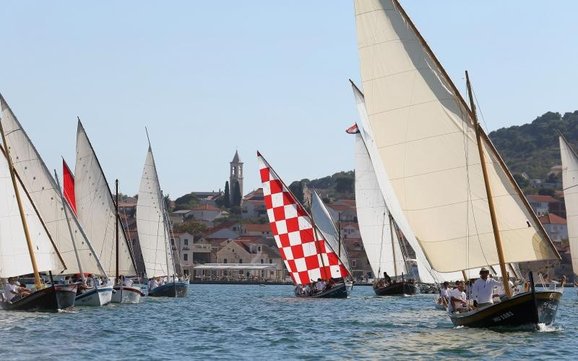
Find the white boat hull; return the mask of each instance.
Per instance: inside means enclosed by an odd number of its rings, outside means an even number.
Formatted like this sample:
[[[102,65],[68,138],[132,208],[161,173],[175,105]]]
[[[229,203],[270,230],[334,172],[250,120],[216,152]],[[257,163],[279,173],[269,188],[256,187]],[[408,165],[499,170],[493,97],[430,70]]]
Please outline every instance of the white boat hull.
[[[112,295],[112,303],[134,303],[132,304],[140,303],[140,299],[143,294],[140,289],[135,287],[119,286],[115,286],[114,291]]]
[[[113,293],[113,286],[102,286],[95,289],[90,289],[76,296],[75,303],[76,306],[102,306],[107,304],[111,302]]]

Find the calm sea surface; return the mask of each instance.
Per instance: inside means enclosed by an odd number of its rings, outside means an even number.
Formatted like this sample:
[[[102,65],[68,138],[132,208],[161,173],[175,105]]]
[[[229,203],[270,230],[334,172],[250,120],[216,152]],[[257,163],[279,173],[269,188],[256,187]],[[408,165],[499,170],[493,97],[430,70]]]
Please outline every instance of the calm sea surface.
[[[190,285],[188,299],[163,299],[147,298],[139,305],[110,305],[98,308],[79,307],[72,311],[55,314],[0,312],[0,360],[260,360],[319,359],[336,360],[345,359],[366,360],[389,359],[528,359],[545,360],[576,359],[578,352],[578,299],[575,288],[567,288],[563,297],[554,327],[535,332],[497,332],[486,330],[453,328],[445,312],[434,310],[433,295],[379,298],[374,296],[371,287],[354,287],[352,296],[345,300],[299,299],[292,297],[292,286],[224,285]]]

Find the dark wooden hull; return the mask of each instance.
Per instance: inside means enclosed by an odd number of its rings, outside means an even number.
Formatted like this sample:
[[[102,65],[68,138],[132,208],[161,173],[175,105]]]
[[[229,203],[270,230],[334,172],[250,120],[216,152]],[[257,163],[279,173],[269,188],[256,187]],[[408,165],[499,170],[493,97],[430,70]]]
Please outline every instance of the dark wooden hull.
[[[377,296],[383,296],[406,295],[415,295],[417,291],[416,286],[414,282],[406,281],[397,282],[381,287],[376,287],[376,285],[373,286],[374,291]]]
[[[74,306],[74,303],[76,295],[76,285],[65,286],[63,285],[56,285],[58,286],[44,288],[14,302],[2,302],[1,305],[4,310],[32,311],[55,312],[61,309],[65,309]]]
[[[462,313],[456,313],[450,314],[451,320],[455,326],[464,326],[476,328],[503,328],[529,326],[536,327],[538,323],[543,323],[549,325],[554,322],[558,306],[562,293],[555,291],[536,291],[535,296],[535,301],[531,292],[520,294],[499,303],[480,309]]]
[[[188,283],[184,282],[177,282],[173,283],[169,283],[159,286],[148,292],[148,296],[153,297],[186,297],[188,289]]]
[[[347,298],[349,294],[349,289],[345,283],[339,283],[334,285],[330,288],[323,291],[322,292],[309,295],[305,295],[296,293],[296,297],[307,298]]]

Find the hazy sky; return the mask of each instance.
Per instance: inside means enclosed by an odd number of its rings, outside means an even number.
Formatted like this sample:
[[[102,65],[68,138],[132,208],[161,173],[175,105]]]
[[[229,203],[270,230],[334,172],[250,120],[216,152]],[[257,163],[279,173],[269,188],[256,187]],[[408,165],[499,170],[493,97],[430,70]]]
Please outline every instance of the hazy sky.
[[[61,155],[74,167],[76,126],[76,116],[80,116],[111,185],[119,177],[122,193],[137,193],[147,148],[145,125],[149,131],[163,190],[174,198],[190,192],[222,189],[229,173],[229,164],[237,148],[245,167],[245,193],[260,186],[255,152],[259,149],[285,181],[326,176],[342,170],[353,170],[353,138],[343,131],[358,119],[348,77],[360,83],[352,0],[139,1],[57,2],[8,0],[0,4],[0,90],[51,169],[60,168]],[[548,111],[567,112],[577,110],[578,1],[570,0],[550,2],[529,0],[449,1],[402,0],[403,5],[460,90],[464,89],[463,71],[469,70],[486,130],[526,123]]]

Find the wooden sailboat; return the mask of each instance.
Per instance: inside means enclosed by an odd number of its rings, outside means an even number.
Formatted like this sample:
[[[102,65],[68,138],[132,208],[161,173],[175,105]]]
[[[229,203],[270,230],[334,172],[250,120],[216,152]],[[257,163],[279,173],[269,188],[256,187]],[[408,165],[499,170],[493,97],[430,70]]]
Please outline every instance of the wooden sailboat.
[[[566,139],[562,136],[559,137],[562,168],[562,178],[568,233],[569,244],[575,283],[578,279],[578,194],[578,156]]]
[[[558,253],[494,147],[477,122],[473,104],[468,106],[443,68],[398,2],[394,0],[357,0],[355,5],[362,80],[364,90],[369,128],[373,136],[376,173],[390,182],[396,206],[390,210],[402,232],[416,241],[432,269],[438,272],[457,272],[490,264],[499,264],[507,297],[500,303],[466,312],[450,314],[453,324],[476,327],[511,326],[553,322],[561,294],[557,292],[528,292],[512,296],[508,283],[507,263],[537,261],[560,258]]]
[[[328,298],[347,298],[349,290],[344,280],[351,276],[344,264],[316,226],[313,219],[295,197],[262,155],[257,153],[265,204],[274,237],[282,258],[293,282],[296,287],[296,296],[301,297]],[[313,284],[320,280],[324,282],[316,285]]]
[[[42,219],[66,266],[65,274],[84,278],[89,274],[102,276],[105,280],[108,278],[96,253],[69,204],[65,200],[56,179],[51,174],[23,128],[5,101],[2,98],[2,118],[6,141],[9,146],[14,168],[20,180],[28,192]],[[100,300],[99,294],[94,299]],[[109,295],[113,291],[109,288]]]
[[[188,289],[188,279],[179,280],[176,272],[174,256],[172,250],[170,232],[165,206],[150,142],[139,189],[136,214],[138,235],[147,278],[158,278],[161,283],[153,288],[149,287],[148,296],[155,297],[186,297]]]
[[[73,189],[78,217],[96,252],[107,274],[115,274],[114,291],[112,285],[109,286],[110,290],[109,302],[118,303],[139,303],[142,293],[140,288],[133,287],[131,278],[137,274],[132,252],[118,214],[117,204],[114,200],[102,168],[83,126],[79,118],[77,126],[76,163],[75,169],[76,175]],[[97,290],[102,294],[102,286]]]
[[[55,311],[73,306],[76,293],[76,285],[57,285],[53,282],[49,285],[45,285],[38,272],[62,271],[65,266],[27,190],[16,173],[11,158],[11,144],[7,143],[4,126],[5,117],[9,108],[0,94],[0,109],[2,113],[0,120],[0,130],[3,145],[0,156],[0,195],[2,207],[0,207],[0,277],[9,278],[32,273],[35,280],[35,284],[29,295],[22,297],[6,294],[1,298],[0,305],[3,309],[9,310],[38,311]]]

